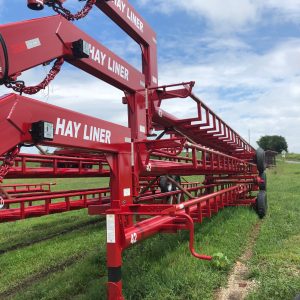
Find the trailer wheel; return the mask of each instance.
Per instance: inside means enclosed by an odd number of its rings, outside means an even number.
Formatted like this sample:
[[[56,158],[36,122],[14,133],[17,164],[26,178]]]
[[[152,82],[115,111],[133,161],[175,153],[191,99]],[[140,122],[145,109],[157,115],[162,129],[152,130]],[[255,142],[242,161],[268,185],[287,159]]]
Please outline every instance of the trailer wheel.
[[[265,152],[262,148],[258,148],[256,151],[256,160],[257,168],[260,174],[264,173],[265,169],[266,169],[265,160]]]
[[[171,177],[179,184],[180,186],[181,184],[181,180],[180,176],[176,175]],[[177,190],[178,189],[173,183],[173,190]]]
[[[172,191],[173,186],[171,182],[170,182],[166,176],[161,176],[159,180],[159,186],[161,190],[162,193],[164,193]]]
[[[300,300],[300,294],[296,296],[294,300]]]
[[[168,180],[167,176],[161,176],[159,180],[159,186],[161,190],[161,192],[168,192],[177,190],[177,187],[173,183]],[[181,184],[181,180],[180,176],[176,175],[170,176],[172,178],[179,184]]]
[[[5,209],[5,205],[3,197],[0,195],[0,210]]]
[[[9,208],[9,207],[6,203],[5,205],[5,201],[4,196],[3,198],[0,194],[0,210],[4,210]]]
[[[267,176],[265,172],[263,172],[260,176],[260,177],[264,182],[265,183],[260,183],[259,185],[259,189],[263,191],[266,191],[267,187]]]
[[[261,219],[265,217],[267,212],[268,205],[267,204],[267,196],[266,192],[261,190],[262,191],[259,191],[256,201],[256,211],[258,215]]]

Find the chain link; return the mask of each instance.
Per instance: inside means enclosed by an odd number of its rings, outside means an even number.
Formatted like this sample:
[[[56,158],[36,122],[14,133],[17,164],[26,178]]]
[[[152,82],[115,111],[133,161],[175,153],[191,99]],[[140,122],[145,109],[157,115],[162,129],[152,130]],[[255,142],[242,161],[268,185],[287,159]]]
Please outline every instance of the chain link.
[[[53,66],[46,77],[45,78],[41,83],[35,86],[26,87],[24,81],[15,81],[11,80],[7,82],[4,83],[7,88],[11,88],[12,89],[16,92],[21,94],[23,93],[31,95],[38,93],[41,90],[46,88],[50,83],[57,75],[59,73],[64,62],[64,58],[60,58],[55,61],[55,62]]]
[[[72,14],[71,11],[63,7],[62,3],[58,0],[50,0],[45,4],[52,8],[55,12],[61,15],[66,19],[70,21],[80,20],[81,19],[87,16],[87,15],[93,7],[97,0],[88,0],[83,9],[76,13],[77,14]]]
[[[21,148],[19,145],[8,152],[3,161],[3,163],[0,167],[0,183],[2,183],[5,176],[6,176],[10,169],[14,164],[15,160],[20,152]]]

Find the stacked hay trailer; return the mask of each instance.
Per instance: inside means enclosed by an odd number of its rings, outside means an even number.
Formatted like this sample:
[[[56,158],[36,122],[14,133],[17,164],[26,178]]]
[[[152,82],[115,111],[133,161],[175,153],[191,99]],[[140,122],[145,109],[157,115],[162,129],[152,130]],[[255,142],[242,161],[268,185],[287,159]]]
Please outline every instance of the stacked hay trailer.
[[[0,214],[0,221],[14,220],[57,212],[88,207],[90,215],[106,215],[107,238],[108,299],[123,299],[122,288],[122,252],[127,248],[157,233],[166,233],[188,230],[190,234],[189,247],[193,257],[211,261],[212,255],[198,254],[194,247],[194,224],[203,222],[204,218],[210,218],[221,209],[230,206],[255,206],[260,217],[265,217],[267,206],[265,187],[265,172],[264,153],[260,148],[257,152],[227,124],[199,99],[193,93],[194,82],[158,86],[156,34],[127,0],[120,1],[88,0],[82,11],[74,15],[62,6],[64,1],[28,0],[28,8],[39,10],[48,7],[53,8],[59,15],[0,26],[0,83],[17,92],[0,97],[0,155],[4,156],[0,171],[0,180],[12,178],[57,177],[107,176],[111,179],[108,187],[88,191],[82,190],[51,193],[50,190],[11,199],[4,199],[5,207]],[[61,69],[64,61],[124,91],[123,103],[128,107],[128,127],[122,126],[28,98],[24,94],[33,94],[46,87]],[[75,26],[72,22],[85,16],[93,8],[99,8],[140,45],[143,68],[140,72]],[[27,87],[18,78],[21,72],[53,60],[54,64],[49,74],[39,85]],[[175,100],[192,101],[196,107],[195,116],[181,120],[163,109],[163,102]],[[43,145],[70,149],[58,156],[29,156],[19,154],[23,146]],[[189,175],[203,175],[205,180],[201,182],[185,182]],[[65,200],[58,203],[52,201],[57,198]],[[11,208],[10,204],[19,204],[18,208]],[[27,165],[30,159],[36,163]]]

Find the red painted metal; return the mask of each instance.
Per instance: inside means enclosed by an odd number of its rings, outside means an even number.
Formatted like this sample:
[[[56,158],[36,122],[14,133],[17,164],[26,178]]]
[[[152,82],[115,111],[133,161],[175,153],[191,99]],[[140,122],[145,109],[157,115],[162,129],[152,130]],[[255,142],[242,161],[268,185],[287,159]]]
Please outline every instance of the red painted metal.
[[[1,141],[4,141],[0,145],[0,155],[8,151],[15,145],[22,143],[32,143],[32,137],[30,133],[32,123],[42,120],[46,120],[55,124],[55,136],[53,142],[43,143],[52,146],[61,146],[86,149],[90,150],[115,152],[117,153],[124,143],[126,138],[130,140],[131,136],[130,129],[123,126],[117,125],[107,121],[101,120],[52,105],[14,94],[9,94],[0,98],[1,107],[0,116],[2,124]],[[30,112],[28,109],[30,106]]]
[[[8,52],[9,69],[7,75],[14,78],[24,71],[59,57],[64,57],[66,61],[88,73],[109,83],[120,89],[132,92],[145,87],[145,76],[122,59],[62,17],[59,15],[50,17],[15,23],[0,26],[0,33],[5,42]],[[90,44],[90,58],[76,59],[73,54],[72,43],[81,39]],[[3,71],[6,67],[2,46],[0,49],[0,63],[3,67],[0,73],[0,80],[3,79]],[[13,33],[22,31],[22,35]]]
[[[16,154],[23,144],[37,144],[67,148],[51,156],[31,155],[21,155],[4,159],[5,171],[0,165],[0,175],[8,173],[5,178],[62,177],[89,177],[110,176],[110,188],[102,189],[53,192],[36,190],[20,197],[14,193],[14,198],[5,200],[6,206],[17,205],[0,211],[0,221],[8,221],[87,207],[91,215],[106,215],[107,237],[108,299],[123,299],[121,270],[122,264],[122,252],[127,248],[157,233],[166,233],[188,230],[190,234],[189,247],[192,255],[200,259],[211,260],[211,255],[199,254],[194,247],[194,223],[202,223],[205,218],[209,218],[225,207],[254,205],[256,200],[254,192],[258,190],[260,181],[255,161],[255,150],[214,112],[192,93],[194,82],[189,82],[158,87],[156,44],[156,35],[145,21],[127,1],[98,1],[94,4],[109,17],[141,46],[143,70],[139,72],[75,26],[63,16],[55,16],[0,26],[1,41],[0,52],[0,83],[8,85],[24,71],[54,59],[63,59],[80,69],[126,92],[122,102],[128,106],[128,128],[15,94],[9,94],[0,98],[0,155],[4,156],[9,152]],[[193,117],[180,119],[161,109],[163,101],[177,98],[194,101],[197,108]],[[31,135],[32,124],[39,121],[46,121],[54,124],[54,140],[35,141]],[[79,58],[74,54],[72,43],[81,39],[89,43],[89,57]],[[176,182],[175,176],[204,175],[203,182]],[[161,176],[166,176],[172,188],[166,192],[161,192]],[[161,134],[155,137],[154,130],[162,130]]]
[[[13,221],[32,217],[36,217],[51,214],[65,212],[71,210],[76,210],[89,207],[88,206],[97,204],[104,207],[109,201],[109,196],[110,190],[106,188],[104,189],[95,189],[72,191],[66,191],[43,193],[40,195],[33,195],[14,198],[6,199],[4,203],[9,208],[0,210],[0,222]],[[13,208],[9,207],[13,204]]]
[[[99,158],[93,157],[76,157],[52,155],[23,154],[20,154],[15,160],[13,165],[10,167],[10,171],[6,176],[6,178],[58,178],[62,177],[64,178],[71,177],[69,178],[80,177],[109,177],[110,173],[107,162],[104,157]],[[0,157],[0,161],[4,159]]]
[[[149,95],[152,99],[154,115],[153,118],[156,129],[163,129],[168,128],[167,132],[177,136],[185,136],[195,142],[229,154],[243,159],[252,158],[255,153],[255,149],[242,138],[206,105],[197,97],[192,92],[194,82],[180,84],[184,87],[180,89],[173,89],[179,85],[164,86],[153,89],[149,92]],[[162,101],[168,99],[180,98],[185,99],[190,97],[197,105],[196,117],[184,119],[178,119],[161,108]]]
[[[51,190],[51,186],[57,185],[55,184],[57,183],[52,183],[47,182],[47,183],[27,184],[11,184],[1,185],[1,188],[5,189],[5,190],[8,194],[12,194],[15,196],[19,194],[23,194],[43,192],[50,192]]]

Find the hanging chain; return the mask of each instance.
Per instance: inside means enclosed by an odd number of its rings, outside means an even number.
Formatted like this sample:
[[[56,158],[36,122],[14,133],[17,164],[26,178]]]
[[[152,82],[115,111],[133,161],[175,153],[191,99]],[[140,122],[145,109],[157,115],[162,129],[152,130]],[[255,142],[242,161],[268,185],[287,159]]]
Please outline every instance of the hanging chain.
[[[52,8],[55,12],[61,15],[66,19],[70,21],[80,20],[81,19],[87,16],[87,15],[93,7],[97,0],[88,0],[83,9],[76,13],[77,14],[72,14],[71,11],[63,7],[62,3],[58,0],[51,0],[45,3],[47,5]]]
[[[35,86],[26,87],[24,81],[18,81],[10,80],[4,83],[7,88],[11,88],[12,89],[16,92],[21,94],[23,93],[31,95],[37,93],[41,90],[46,88],[50,83],[57,75],[59,73],[64,62],[64,58],[58,58],[55,62],[53,66],[46,77],[45,78],[41,83]]]
[[[52,68],[47,75],[43,81],[39,84],[35,86],[26,87],[24,81],[9,79],[7,81],[3,82],[6,87],[12,89],[16,92],[22,94],[22,93],[30,95],[36,94],[41,90],[46,88],[49,84],[57,75],[59,73],[64,62],[64,58],[58,58],[55,62]],[[69,21],[73,21],[81,19],[85,17],[90,11],[93,7],[97,0],[88,0],[83,9],[75,14],[72,14],[68,9],[64,8],[60,0],[50,0],[45,4],[51,7],[56,12],[61,15]]]
[[[2,183],[5,176],[6,176],[10,169],[14,164],[15,160],[20,152],[21,148],[20,144],[8,152],[3,161],[3,163],[0,167],[0,183]]]

